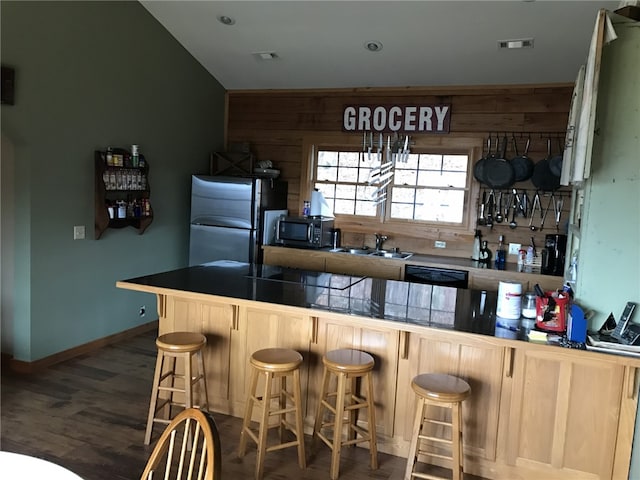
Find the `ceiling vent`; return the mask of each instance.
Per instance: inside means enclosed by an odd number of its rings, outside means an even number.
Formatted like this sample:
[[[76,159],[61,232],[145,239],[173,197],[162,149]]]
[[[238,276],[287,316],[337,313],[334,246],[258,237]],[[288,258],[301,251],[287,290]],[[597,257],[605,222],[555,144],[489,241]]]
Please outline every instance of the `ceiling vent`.
[[[252,54],[257,60],[262,61],[266,61],[275,60],[279,58],[279,56],[274,52],[257,52]]]
[[[534,38],[528,38],[526,39],[520,39],[506,40],[498,41],[498,49],[511,49],[534,48]]]

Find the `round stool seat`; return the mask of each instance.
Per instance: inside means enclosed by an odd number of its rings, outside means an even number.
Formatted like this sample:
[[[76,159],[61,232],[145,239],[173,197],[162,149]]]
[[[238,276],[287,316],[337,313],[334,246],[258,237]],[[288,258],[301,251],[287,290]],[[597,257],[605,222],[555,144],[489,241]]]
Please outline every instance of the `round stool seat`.
[[[157,347],[161,350],[174,353],[184,353],[196,351],[205,346],[207,342],[206,338],[203,334],[188,332],[173,332],[159,336],[156,340]]]
[[[251,355],[250,363],[256,368],[260,370],[275,372],[285,372],[293,370],[299,367],[303,360],[302,354],[294,350],[282,348],[269,348],[256,351]]]
[[[364,373],[372,370],[375,364],[374,358],[370,354],[358,350],[348,349],[338,349],[326,353],[323,357],[323,364],[331,371],[343,373]]]
[[[443,402],[461,402],[470,395],[471,389],[467,382],[455,376],[444,374],[421,374],[413,378],[411,385],[413,390],[420,396],[431,400]]]

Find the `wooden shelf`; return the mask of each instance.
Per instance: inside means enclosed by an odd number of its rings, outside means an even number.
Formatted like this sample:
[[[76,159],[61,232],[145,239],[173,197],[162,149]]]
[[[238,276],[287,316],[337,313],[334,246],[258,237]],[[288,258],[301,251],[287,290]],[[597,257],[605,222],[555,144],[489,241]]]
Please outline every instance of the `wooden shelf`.
[[[143,234],[153,220],[153,211],[150,204],[150,188],[148,180],[149,166],[144,156],[140,155],[140,159],[144,162],[144,166],[120,166],[107,166],[106,161],[106,151],[95,151],[94,157],[95,165],[95,238],[99,239],[108,228],[120,229],[130,226],[136,228],[139,234]],[[109,211],[109,205],[115,206],[117,202],[124,202],[132,205],[125,207],[125,217],[117,218],[117,214],[114,210],[113,219]],[[126,149],[114,148],[114,154],[130,155]],[[110,181],[106,178],[111,174],[121,179],[126,178],[128,180]],[[133,186],[132,177],[138,178],[140,182]],[[144,204],[148,204],[148,210],[145,215]],[[137,205],[136,209],[132,212],[133,203]]]

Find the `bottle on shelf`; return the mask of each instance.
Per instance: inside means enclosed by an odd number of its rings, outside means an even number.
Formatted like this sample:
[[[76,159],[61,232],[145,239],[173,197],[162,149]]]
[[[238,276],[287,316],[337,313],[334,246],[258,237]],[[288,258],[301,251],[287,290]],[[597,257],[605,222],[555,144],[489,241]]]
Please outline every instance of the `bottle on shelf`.
[[[480,262],[488,266],[491,262],[492,253],[490,249],[488,247],[488,243],[485,239],[482,243],[482,247],[480,251]]]
[[[496,251],[495,262],[495,268],[500,270],[504,270],[506,266],[506,251],[504,247],[504,236],[500,234],[499,239],[498,247]]]
[[[481,232],[480,230],[476,230],[473,242],[472,255],[472,260],[476,261],[480,261],[481,239]]]

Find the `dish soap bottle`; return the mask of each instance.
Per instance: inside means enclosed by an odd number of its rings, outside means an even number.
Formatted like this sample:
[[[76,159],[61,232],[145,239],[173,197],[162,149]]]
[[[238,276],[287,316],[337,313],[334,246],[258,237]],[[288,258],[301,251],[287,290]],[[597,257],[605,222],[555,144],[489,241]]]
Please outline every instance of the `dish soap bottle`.
[[[482,247],[480,251],[480,262],[487,265],[487,266],[491,263],[491,259],[492,255],[491,251],[489,250],[487,241],[486,240],[482,242]]]
[[[481,241],[481,233],[480,229],[475,231],[475,236],[473,242],[472,256],[472,260],[477,261],[481,260],[480,259]]]

